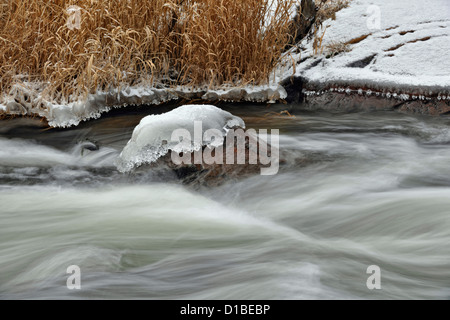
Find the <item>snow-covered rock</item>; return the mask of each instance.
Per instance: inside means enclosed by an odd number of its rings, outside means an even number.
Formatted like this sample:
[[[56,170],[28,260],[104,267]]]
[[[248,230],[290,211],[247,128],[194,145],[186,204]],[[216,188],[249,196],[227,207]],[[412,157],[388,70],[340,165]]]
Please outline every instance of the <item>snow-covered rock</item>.
[[[128,172],[142,165],[152,163],[172,151],[179,153],[190,153],[198,150],[205,145],[217,147],[217,141],[203,142],[203,133],[210,129],[215,129],[220,131],[225,138],[228,129],[239,128],[245,128],[245,124],[242,119],[216,107],[211,105],[185,105],[169,112],[159,115],[151,115],[143,118],[138,126],[134,130],[130,140],[120,155],[117,165],[120,172]],[[190,133],[191,139],[188,144],[180,144],[179,141],[172,141],[172,134],[179,129],[185,129]],[[200,141],[194,139],[199,133],[197,132],[199,121],[201,124]]]

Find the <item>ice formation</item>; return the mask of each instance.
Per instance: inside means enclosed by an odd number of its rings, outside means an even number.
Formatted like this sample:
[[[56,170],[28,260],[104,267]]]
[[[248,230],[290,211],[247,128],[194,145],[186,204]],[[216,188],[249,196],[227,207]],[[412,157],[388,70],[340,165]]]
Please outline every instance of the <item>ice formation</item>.
[[[101,114],[109,111],[114,108],[119,108],[131,105],[158,105],[172,100],[183,99],[201,99],[206,102],[215,101],[221,101],[238,102],[242,101],[257,102],[267,102],[272,103],[286,98],[287,94],[284,88],[277,83],[278,78],[269,84],[255,86],[249,85],[241,87],[225,87],[219,90],[199,89],[192,89],[182,86],[171,89],[158,89],[150,87],[138,86],[107,92],[98,92],[78,101],[65,104],[57,104],[47,101],[37,94],[41,89],[24,85],[17,87],[18,93],[14,96],[4,97],[4,102],[0,104],[0,112],[18,115],[36,114],[46,119],[51,127],[67,127],[76,126],[82,121],[99,118]]]
[[[138,126],[134,130],[131,138],[120,155],[117,164],[119,171],[124,172],[128,172],[144,164],[148,164],[154,162],[166,154],[171,150],[178,152],[192,152],[201,148],[204,144],[203,139],[200,143],[194,139],[195,133],[195,123],[201,122],[202,133],[210,129],[215,129],[220,131],[224,137],[229,129],[236,128],[245,128],[245,124],[242,119],[216,107],[211,105],[185,105],[169,112],[159,115],[151,115],[143,118]],[[184,149],[180,149],[180,141],[172,141],[172,135],[176,129],[183,129],[188,130],[192,138],[189,144],[184,145]],[[218,146],[212,140],[208,145]]]

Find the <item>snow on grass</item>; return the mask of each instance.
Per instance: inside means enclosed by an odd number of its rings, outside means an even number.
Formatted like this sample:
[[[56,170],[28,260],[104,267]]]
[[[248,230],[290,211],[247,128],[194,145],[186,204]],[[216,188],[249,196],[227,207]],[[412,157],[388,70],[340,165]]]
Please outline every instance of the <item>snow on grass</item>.
[[[122,107],[133,104],[137,105],[158,104],[177,98],[192,99],[265,102],[282,99],[286,94],[283,88],[273,81],[268,85],[253,87],[244,84],[267,84],[283,50],[290,41],[288,32],[297,0],[169,1],[150,0],[108,1],[79,1],[81,20],[80,27],[69,28],[68,14],[63,6],[64,1],[49,1],[44,7],[41,0],[28,1],[25,7],[20,0],[11,0],[0,20],[0,39],[4,45],[0,46],[2,61],[0,104],[0,112],[15,115],[39,115],[47,119],[51,126],[63,127],[76,125],[81,121],[97,117],[114,107]],[[184,84],[192,88],[203,88],[191,90],[187,87],[173,88],[177,84]]]

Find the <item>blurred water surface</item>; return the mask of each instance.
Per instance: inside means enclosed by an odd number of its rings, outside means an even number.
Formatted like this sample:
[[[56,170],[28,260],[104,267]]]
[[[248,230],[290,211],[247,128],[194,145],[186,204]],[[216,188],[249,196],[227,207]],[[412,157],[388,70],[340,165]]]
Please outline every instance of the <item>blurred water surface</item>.
[[[340,114],[291,112],[295,117],[275,114],[261,106],[228,106],[224,107],[244,119],[248,128],[281,129],[280,146],[283,164],[277,176],[257,176],[242,180],[234,180],[213,188],[194,188],[180,184],[171,173],[154,171],[123,175],[116,171],[115,160],[130,137],[134,127],[145,114],[141,112],[111,116],[68,130],[45,130],[35,120],[19,119],[1,122],[0,132],[0,298],[39,299],[119,298],[194,299],[387,299],[450,298],[450,119],[413,116],[395,113],[362,113]],[[66,288],[66,268],[71,265],[81,266],[83,290],[71,291]],[[382,290],[368,291],[366,270],[371,264],[381,267]],[[99,150],[86,150],[87,139],[100,145]]]

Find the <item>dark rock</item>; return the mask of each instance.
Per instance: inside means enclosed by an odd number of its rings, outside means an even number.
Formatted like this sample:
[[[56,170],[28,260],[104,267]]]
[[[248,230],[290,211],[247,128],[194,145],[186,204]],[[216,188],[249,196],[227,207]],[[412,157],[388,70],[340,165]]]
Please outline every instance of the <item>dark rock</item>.
[[[317,11],[316,6],[314,0],[302,0],[297,12],[298,12],[291,24],[290,29],[290,33],[293,37],[289,45],[294,45],[304,38],[309,32],[315,20]]]
[[[407,100],[389,99],[385,97],[372,95],[371,96],[354,94],[349,94],[333,92],[326,92],[322,94],[309,96],[305,99],[305,103],[296,106],[299,110],[315,111],[320,110],[334,113],[380,111],[397,111],[401,112],[425,115],[444,115],[450,113],[450,107],[446,101],[434,99],[430,100]]]
[[[74,149],[75,154],[81,154],[82,156],[92,151],[98,151],[100,148],[98,144],[98,143],[95,142],[87,139],[85,141],[81,141],[76,145],[75,150]]]
[[[397,110],[404,112],[436,116],[441,115],[446,115],[450,114],[450,107],[447,102],[441,101],[430,101],[426,104],[420,101],[407,101]]]
[[[308,65],[304,70],[306,71],[311,69],[319,65],[323,60],[323,58],[319,58],[317,59]]]
[[[356,68],[364,68],[370,64],[374,59],[376,56],[376,54],[369,56],[360,60],[353,62],[347,65],[347,67]]]
[[[99,148],[98,144],[92,141],[86,140],[88,141],[84,141],[81,145],[81,148],[85,150],[94,151],[98,151],[99,149]]]
[[[284,99],[288,103],[299,103],[303,101],[304,99],[304,94],[302,93],[304,80],[302,77],[298,76],[293,76],[285,79],[279,84],[283,86],[287,93],[287,98]]]

